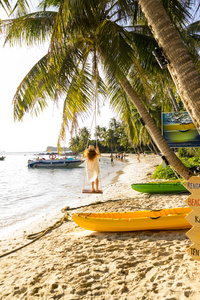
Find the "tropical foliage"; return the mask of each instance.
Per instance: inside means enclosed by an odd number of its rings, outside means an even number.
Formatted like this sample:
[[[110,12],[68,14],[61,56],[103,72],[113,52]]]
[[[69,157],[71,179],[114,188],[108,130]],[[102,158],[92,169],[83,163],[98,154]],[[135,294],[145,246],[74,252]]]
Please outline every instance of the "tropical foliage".
[[[58,102],[58,98],[66,97],[64,104],[61,137],[65,136],[65,126],[69,127],[69,122],[73,122],[71,130],[77,129],[78,117],[82,119],[87,118],[91,111],[91,101],[94,90],[90,83],[98,75],[98,92],[105,94],[107,88],[113,106],[124,120],[128,118],[127,113],[131,110],[129,100],[124,101],[125,96],[118,84],[113,85],[113,78],[106,77],[106,88],[101,77],[89,67],[88,58],[91,62],[91,49],[93,53],[93,67],[98,68],[100,58],[94,45],[100,42],[105,43],[101,36],[102,32],[104,39],[108,38],[115,39],[114,31],[124,39],[121,45],[120,55],[127,53],[121,62],[124,70],[130,70],[130,76],[132,84],[140,96],[146,103],[150,102],[167,109],[171,107],[167,90],[169,86],[175,89],[167,71],[161,72],[154,58],[151,53],[156,44],[148,27],[145,19],[136,1],[122,1],[123,5],[118,1],[113,1],[113,6],[106,5],[111,1],[102,1],[101,7],[97,6],[101,15],[96,21],[90,14],[91,20],[86,24],[81,19],[86,17],[78,5],[79,1],[74,1],[74,6],[66,0],[63,4],[59,1],[40,1],[39,7],[43,10],[33,13],[22,15],[23,10],[27,12],[29,1],[17,1],[14,11],[21,17],[15,19],[8,23],[6,27],[7,36],[6,41],[13,45],[17,43],[23,44],[24,41],[30,45],[39,43],[51,37],[49,53],[36,64],[20,85],[13,101],[15,118],[21,120],[25,112],[29,112],[37,114],[46,107],[49,98]],[[174,23],[179,25],[179,31],[187,12],[179,6],[179,15],[176,8],[177,17],[173,10],[177,6],[172,3],[168,5],[166,1],[166,8]],[[94,6],[93,1],[87,1],[82,3],[87,11],[89,6]],[[73,19],[79,12],[79,21]],[[70,38],[70,44],[62,44]],[[128,46],[131,41],[134,52]],[[54,6],[54,11],[46,10]],[[77,100],[77,90],[81,90],[79,95]],[[83,64],[88,67],[81,70]],[[77,34],[78,25],[81,31]],[[115,52],[119,61],[119,53]],[[128,31],[125,26],[129,26]],[[69,14],[69,5],[71,10]]]
[[[11,7],[9,1],[7,0],[0,0],[0,7],[1,7],[8,13],[10,10],[11,12]]]
[[[168,165],[167,167],[163,167],[162,163],[161,165],[157,166],[154,173],[151,177],[153,179],[169,179],[173,180],[177,179],[177,177],[172,168]]]
[[[28,14],[21,14],[22,8],[26,6],[28,1],[17,1],[16,8],[17,18],[7,21],[5,27],[6,41],[13,45],[18,41],[21,45],[25,40],[30,46],[50,39],[49,51],[30,71],[20,84],[13,100],[15,118],[21,121],[25,113],[29,112],[36,115],[48,105],[49,99],[56,102],[59,100],[63,102],[63,120],[59,138],[64,139],[67,127],[71,133],[78,129],[78,118],[83,120],[93,113],[93,102],[95,102],[95,109],[98,108],[97,94],[108,95],[112,106],[126,124],[130,139],[136,138],[136,132],[146,139],[150,139],[145,129],[140,126],[136,120],[131,122],[135,113],[134,106],[136,106],[139,113],[144,117],[148,130],[162,151],[166,152],[174,165],[178,166],[177,159],[171,151],[152,120],[149,116],[151,109],[153,117],[153,105],[157,106],[156,99],[160,98],[161,93],[165,99],[162,86],[158,89],[160,81],[164,86],[168,85],[175,91],[174,85],[167,71],[161,75],[160,70],[151,52],[157,44],[147,26],[137,1],[99,1],[95,0],[79,1],[40,1],[40,11]],[[177,1],[168,0],[163,2],[172,21],[180,32],[188,15],[187,9]],[[100,64],[103,68],[104,77],[101,73]],[[136,144],[140,143],[139,138]],[[158,112],[155,108],[154,113]]]
[[[123,151],[130,152],[134,152],[134,150],[129,142],[129,140],[128,136],[126,132],[126,128],[123,123],[117,121],[114,118],[110,120],[108,128],[99,126],[96,127],[96,139],[92,137],[90,131],[85,127],[79,130],[78,134],[75,137],[71,138],[69,147],[72,152],[74,153],[83,152],[88,145],[91,144],[96,145],[96,142],[100,150],[100,152],[125,152]]]
[[[169,166],[163,166],[163,164],[159,164],[161,165],[157,166],[154,173],[151,177],[153,179],[169,179],[173,180],[179,178],[179,177],[175,171],[168,165]],[[199,174],[200,172],[200,156],[193,157],[183,156],[185,157],[180,157],[185,166],[192,170],[194,173],[195,174]]]

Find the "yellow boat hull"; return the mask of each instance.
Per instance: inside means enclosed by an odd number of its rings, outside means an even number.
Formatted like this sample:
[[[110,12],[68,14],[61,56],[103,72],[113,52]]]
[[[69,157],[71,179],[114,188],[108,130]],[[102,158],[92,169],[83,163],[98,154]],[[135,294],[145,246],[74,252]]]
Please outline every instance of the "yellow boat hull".
[[[185,218],[191,210],[190,206],[183,208],[175,208],[165,209],[157,211],[152,211],[148,210],[146,211],[124,212],[100,213],[82,213],[72,214],[72,218],[75,223],[81,227],[85,229],[93,231],[106,232],[132,231],[151,230],[171,230],[184,229],[191,228],[191,225]]]

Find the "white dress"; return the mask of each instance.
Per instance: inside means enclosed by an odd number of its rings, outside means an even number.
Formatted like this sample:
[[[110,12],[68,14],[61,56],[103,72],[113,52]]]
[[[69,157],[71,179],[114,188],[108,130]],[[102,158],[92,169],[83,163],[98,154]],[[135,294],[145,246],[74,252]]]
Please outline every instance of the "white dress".
[[[88,160],[90,159],[86,158],[86,168],[88,181],[91,182],[95,181],[98,176],[99,172],[100,172],[99,167],[99,161],[100,155],[98,155],[92,160]]]

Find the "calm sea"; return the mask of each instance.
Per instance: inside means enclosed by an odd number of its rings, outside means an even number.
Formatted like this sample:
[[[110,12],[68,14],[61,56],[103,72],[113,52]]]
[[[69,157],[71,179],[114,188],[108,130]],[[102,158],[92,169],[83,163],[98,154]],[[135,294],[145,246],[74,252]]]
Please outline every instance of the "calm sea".
[[[67,169],[31,169],[27,167],[27,163],[28,159],[34,158],[34,155],[29,153],[8,153],[5,160],[0,162],[0,238],[7,230],[11,231],[18,227],[22,226],[25,222],[33,220],[38,217],[54,212],[59,211],[66,206],[75,207],[81,205],[89,194],[82,194],[84,175],[84,164],[77,168]],[[113,167],[109,158],[101,157],[100,164],[102,188],[108,185],[117,174],[117,173],[125,164],[121,162],[115,162]]]

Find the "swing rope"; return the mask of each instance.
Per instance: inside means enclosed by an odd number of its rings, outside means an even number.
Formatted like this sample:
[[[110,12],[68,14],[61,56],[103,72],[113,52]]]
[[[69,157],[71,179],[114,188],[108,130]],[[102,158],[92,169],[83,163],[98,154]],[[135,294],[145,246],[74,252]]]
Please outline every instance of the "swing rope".
[[[96,123],[94,124],[95,126],[95,134],[96,146],[96,150],[98,145],[97,140],[97,128],[96,130],[97,124],[97,97],[98,93],[97,86],[97,81],[96,79],[94,98],[94,112],[91,125],[90,130],[90,132],[88,133],[91,133],[92,131],[93,123]],[[84,173],[83,188],[83,192],[88,190],[85,190],[85,185],[86,169],[86,159],[85,162]],[[99,183],[99,187],[101,191],[102,189],[101,178],[100,171],[98,177]],[[86,150],[88,147],[89,141],[90,135],[91,134],[89,134],[88,141],[87,139]]]

